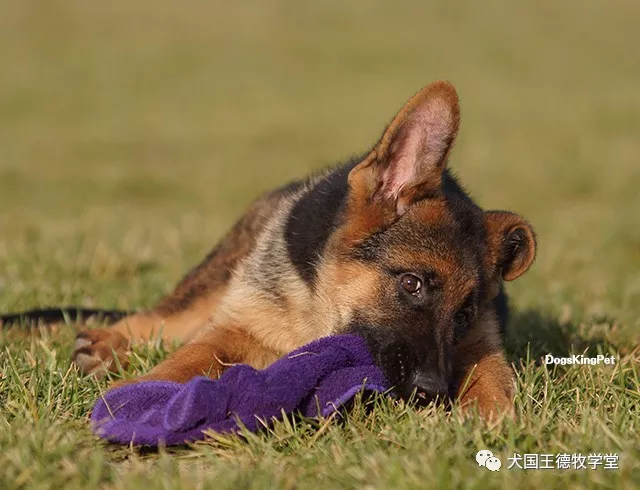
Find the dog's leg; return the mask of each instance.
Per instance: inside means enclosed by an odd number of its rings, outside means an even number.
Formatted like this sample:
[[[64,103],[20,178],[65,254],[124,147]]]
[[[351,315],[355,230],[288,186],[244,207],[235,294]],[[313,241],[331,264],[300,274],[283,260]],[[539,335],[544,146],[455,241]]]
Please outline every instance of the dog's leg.
[[[180,281],[173,292],[161,300],[151,311],[133,315],[108,328],[87,330],[80,333],[77,337],[72,361],[86,374],[103,375],[107,370],[116,371],[117,363],[114,362],[113,353],[124,368],[127,363],[127,350],[130,342],[158,338],[188,342],[205,326],[224,294],[235,267],[255,246],[256,238],[269,214],[274,208],[279,196],[266,196],[256,201],[204,260]]]
[[[494,419],[502,414],[513,415],[513,400],[515,388],[515,383],[513,370],[505,359],[503,342],[499,327],[493,317],[481,322],[471,331],[466,336],[456,349],[455,364],[458,375],[458,389],[457,398],[461,406],[466,409],[476,406],[480,415],[489,420]]]
[[[188,342],[207,321],[216,303],[216,298],[208,297],[195,302],[188,309],[168,313],[158,309],[147,312],[142,312],[125,318],[110,327],[89,329],[81,331],[76,338],[72,359],[84,374],[103,375],[107,371],[117,372],[118,364],[124,368],[128,366],[128,356],[127,352],[131,343],[153,339],[158,339],[182,342]]]
[[[275,361],[281,354],[264,346],[243,329],[236,327],[208,327],[207,331],[200,334],[191,342],[183,346],[146,374],[130,380],[118,381],[111,386],[114,387],[135,382],[154,380],[165,380],[179,382],[185,382],[196,376],[208,376],[217,379],[228,367],[239,363],[248,364],[258,369],[264,368]]]

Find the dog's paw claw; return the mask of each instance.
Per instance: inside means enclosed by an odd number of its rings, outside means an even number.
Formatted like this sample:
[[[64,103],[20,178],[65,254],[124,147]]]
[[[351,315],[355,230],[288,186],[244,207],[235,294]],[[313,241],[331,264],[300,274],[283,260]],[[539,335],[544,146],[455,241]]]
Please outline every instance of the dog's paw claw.
[[[125,369],[128,365],[128,342],[126,338],[118,332],[108,329],[95,329],[83,331],[76,336],[72,358],[73,362],[84,375],[93,375],[99,378],[103,377],[107,372],[117,372],[119,366]]]

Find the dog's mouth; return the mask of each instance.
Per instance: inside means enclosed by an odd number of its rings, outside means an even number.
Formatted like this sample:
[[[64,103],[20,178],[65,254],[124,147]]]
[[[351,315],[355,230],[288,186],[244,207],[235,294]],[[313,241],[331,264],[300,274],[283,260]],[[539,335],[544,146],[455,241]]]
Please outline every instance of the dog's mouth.
[[[420,385],[413,385],[409,390],[409,396],[403,398],[413,401],[418,407],[425,407],[432,404],[449,408],[455,392],[452,386],[447,385],[444,389],[440,389],[426,388]]]
[[[357,324],[350,327],[350,333],[357,334],[364,338],[374,358],[375,362],[382,370],[387,382],[398,397],[416,404],[421,407],[433,404],[449,406],[455,394],[455,386],[446,378],[428,369],[419,369],[420,363],[417,355],[411,347],[410,342],[403,340],[389,341],[382,341],[380,335],[376,335],[376,329]]]
[[[395,343],[382,350],[377,357],[389,383],[396,387],[397,394],[403,399],[411,401],[420,406],[426,406],[433,403],[438,405],[443,404],[448,406],[455,392],[455,387],[446,379],[435,372],[419,369],[415,361],[415,357],[404,343]]]

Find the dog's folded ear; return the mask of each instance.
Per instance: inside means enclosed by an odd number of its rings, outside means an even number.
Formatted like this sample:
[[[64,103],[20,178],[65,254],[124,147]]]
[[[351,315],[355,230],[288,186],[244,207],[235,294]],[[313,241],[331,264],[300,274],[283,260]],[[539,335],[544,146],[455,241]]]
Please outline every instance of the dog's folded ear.
[[[370,199],[388,200],[394,203],[398,215],[403,214],[412,203],[439,192],[447,158],[458,130],[459,122],[459,110],[458,97],[455,89],[451,83],[444,81],[437,81],[424,88],[410,99],[392,121],[375,147],[370,156],[352,170],[349,180],[351,185],[365,185]]]
[[[488,236],[489,252],[489,259],[498,274],[506,281],[514,280],[527,271],[535,259],[536,249],[536,241],[534,231],[530,224],[517,214],[504,211],[486,211],[485,216]]]

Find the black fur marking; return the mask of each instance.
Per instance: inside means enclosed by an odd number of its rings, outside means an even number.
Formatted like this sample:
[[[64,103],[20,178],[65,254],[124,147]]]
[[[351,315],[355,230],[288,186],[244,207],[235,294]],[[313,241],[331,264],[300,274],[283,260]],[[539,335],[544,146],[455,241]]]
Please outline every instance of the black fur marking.
[[[57,308],[35,309],[13,314],[0,315],[0,325],[4,326],[8,326],[12,324],[21,325],[31,325],[41,323],[50,324],[68,320],[69,319],[79,321],[94,316],[109,323],[113,323],[123,318],[132,312],[125,311],[70,307],[59,307]]]
[[[523,254],[527,241],[527,237],[525,231],[521,229],[514,230],[514,232],[510,234],[507,240],[505,254],[504,265],[511,263],[521,254]]]
[[[288,218],[285,233],[285,239],[289,256],[297,271],[303,280],[312,285],[315,281],[317,264],[330,235],[334,232],[339,223],[340,216],[345,204],[348,191],[347,177],[351,169],[362,160],[355,159],[335,169],[319,181],[304,195],[295,204]]]
[[[495,299],[493,300],[493,304],[495,309],[501,334],[504,341],[506,334],[507,325],[509,318],[509,310],[508,297],[505,292],[502,284],[499,291],[499,292]]]

